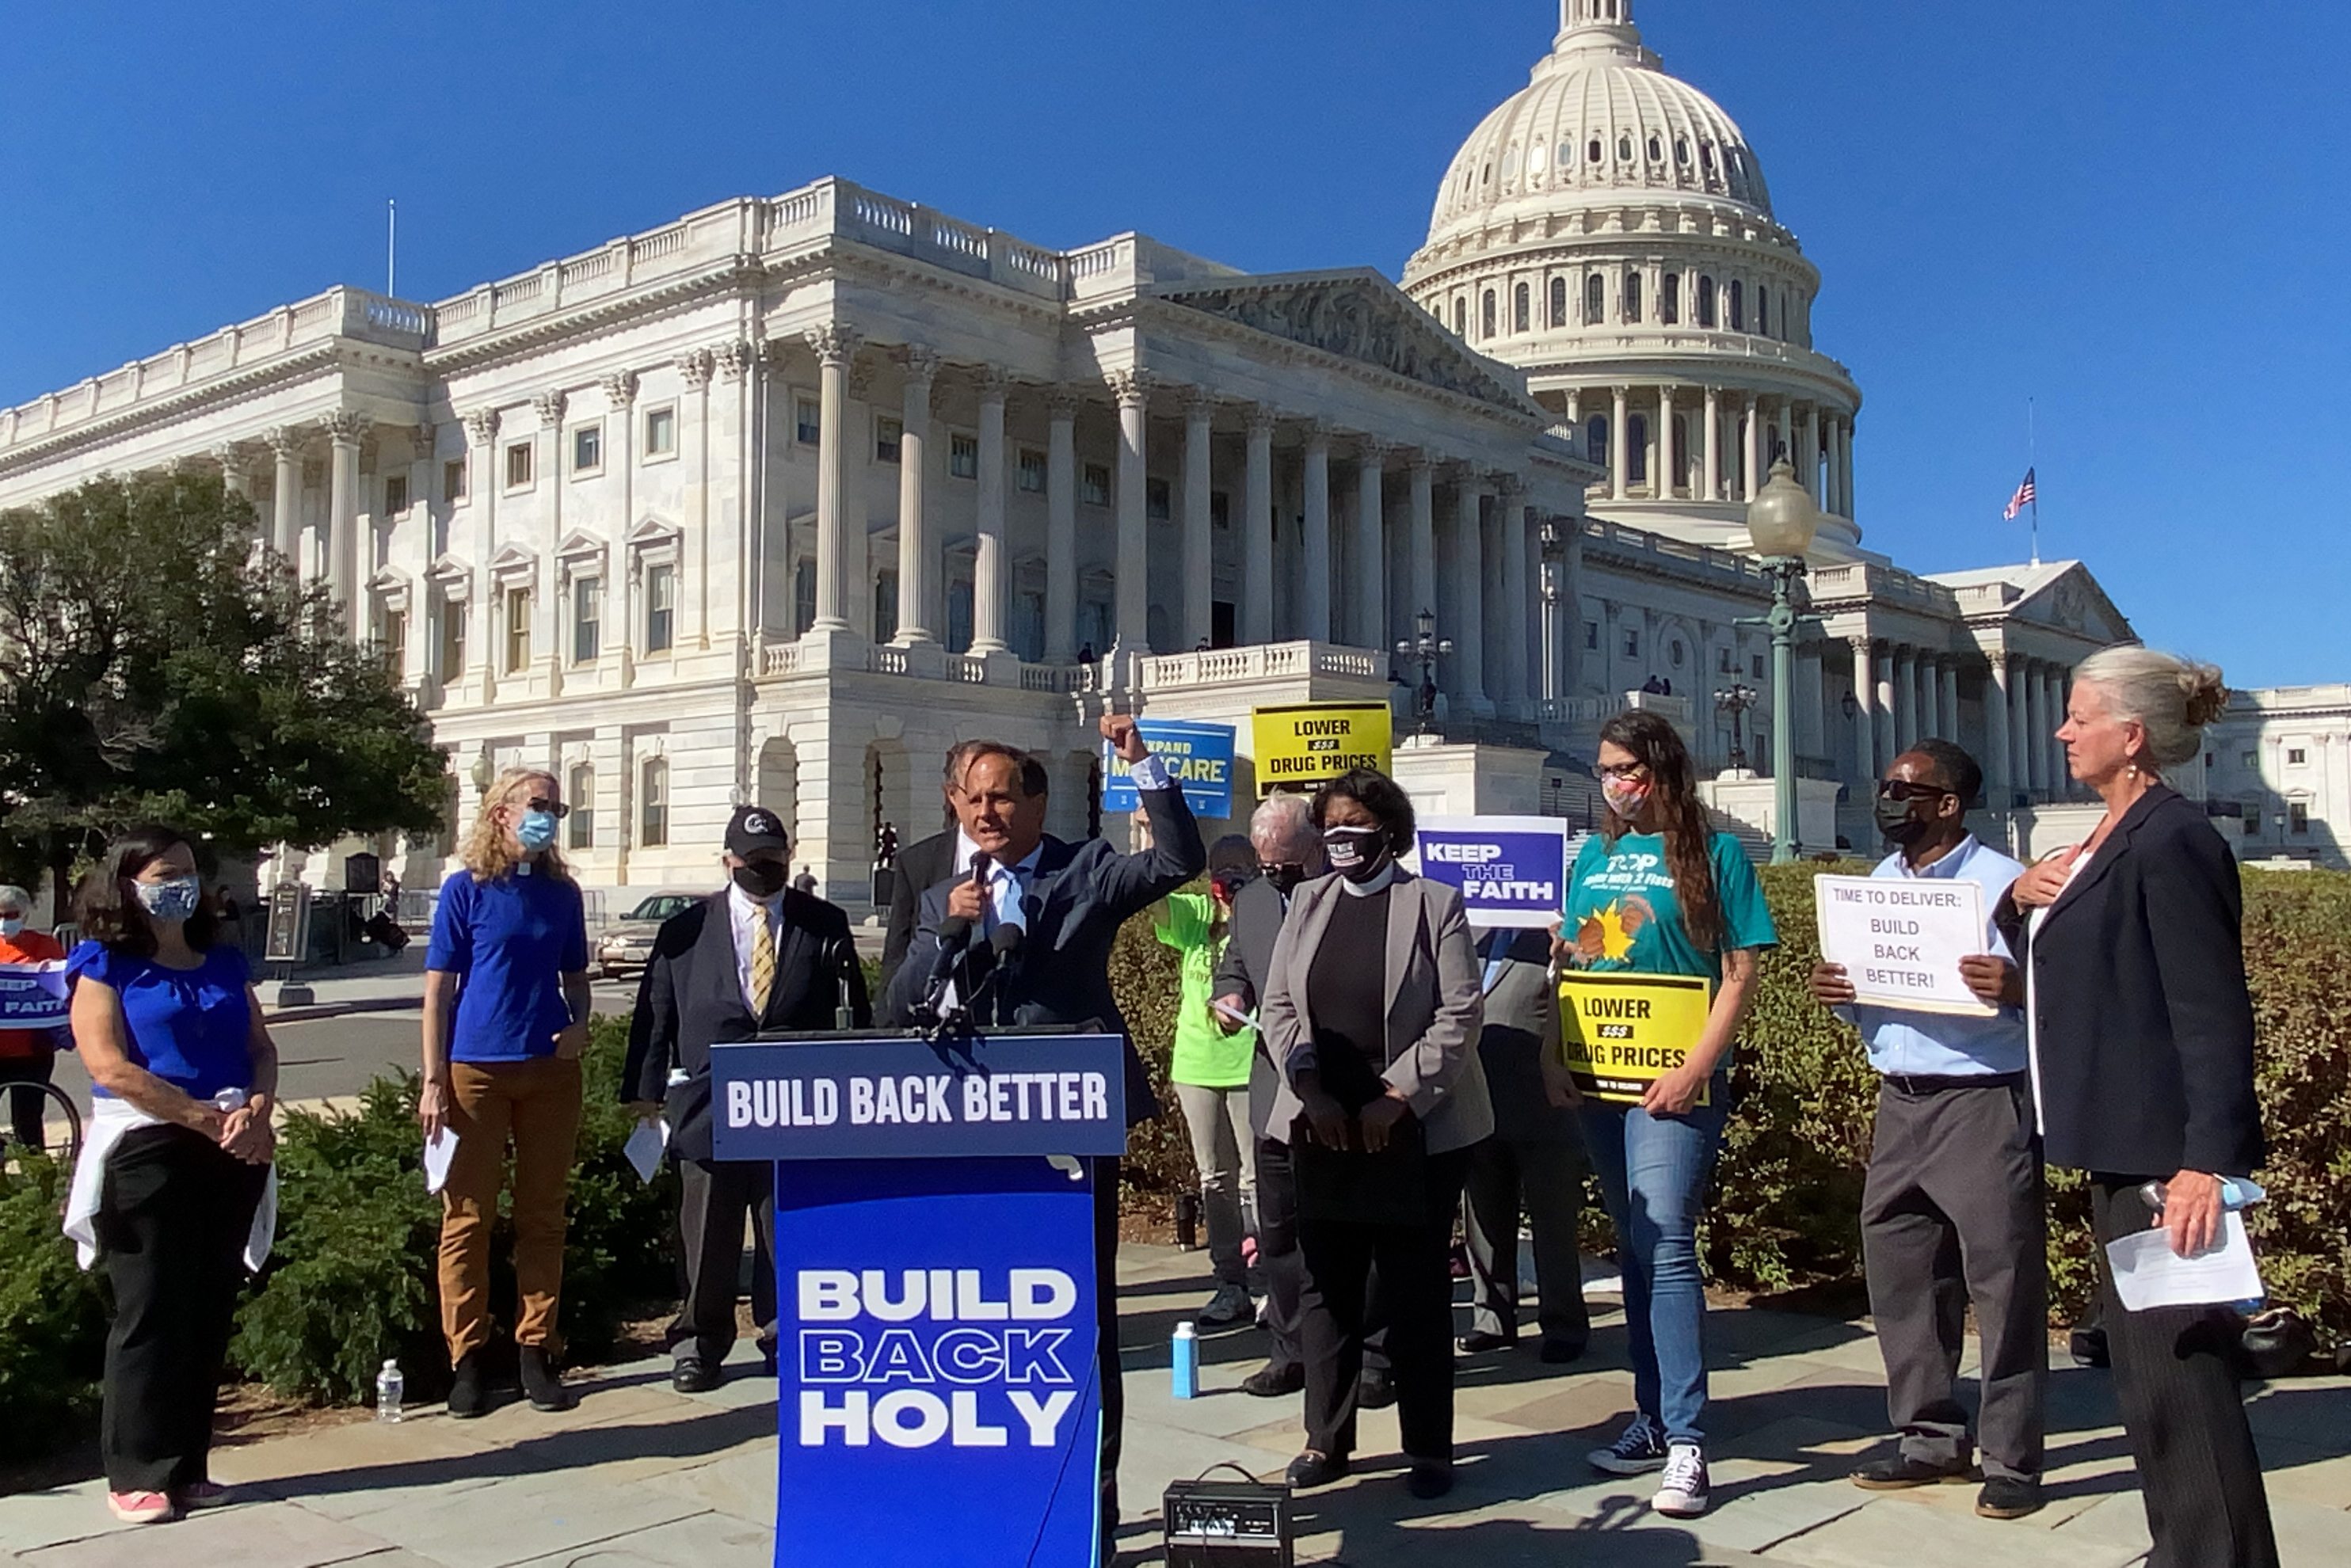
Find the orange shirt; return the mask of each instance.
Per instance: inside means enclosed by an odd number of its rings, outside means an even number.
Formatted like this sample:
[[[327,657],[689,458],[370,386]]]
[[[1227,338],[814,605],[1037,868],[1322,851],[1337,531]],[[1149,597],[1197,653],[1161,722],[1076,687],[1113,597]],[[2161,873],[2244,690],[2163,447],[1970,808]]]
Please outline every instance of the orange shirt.
[[[26,927],[13,939],[0,935],[0,963],[32,963],[60,960],[66,956],[63,947],[53,936]],[[46,1030],[0,1029],[0,1059],[20,1060],[46,1056],[55,1049],[57,1031]]]

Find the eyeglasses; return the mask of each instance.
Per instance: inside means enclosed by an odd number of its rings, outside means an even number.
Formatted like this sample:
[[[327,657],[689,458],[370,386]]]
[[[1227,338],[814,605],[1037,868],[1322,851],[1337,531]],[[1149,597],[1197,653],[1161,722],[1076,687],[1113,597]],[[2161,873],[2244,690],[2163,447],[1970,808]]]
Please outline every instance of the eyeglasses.
[[[570,810],[569,805],[540,797],[534,797],[526,803],[530,811],[549,813],[559,820],[568,816]]]
[[[1639,761],[1618,765],[1599,765],[1596,769],[1597,776],[1602,779],[1632,779],[1644,776],[1647,771],[1647,765]]]
[[[1930,800],[1955,795],[1956,791],[1935,786],[1898,779],[1886,779],[1878,782],[1877,792],[1881,797],[1901,802],[1917,800]]]

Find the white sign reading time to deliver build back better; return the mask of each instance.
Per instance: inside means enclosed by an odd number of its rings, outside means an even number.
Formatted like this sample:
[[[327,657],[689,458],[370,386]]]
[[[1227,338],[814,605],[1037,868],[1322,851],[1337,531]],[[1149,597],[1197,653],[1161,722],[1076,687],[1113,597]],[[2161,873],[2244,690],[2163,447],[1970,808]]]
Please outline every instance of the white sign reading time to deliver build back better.
[[[1959,959],[1986,951],[1986,928],[1978,883],[1938,878],[1879,878],[1822,874],[1815,878],[1817,917],[1823,958],[1844,967],[1862,1005],[1988,1018],[1997,1011],[1976,998],[1959,974]]]

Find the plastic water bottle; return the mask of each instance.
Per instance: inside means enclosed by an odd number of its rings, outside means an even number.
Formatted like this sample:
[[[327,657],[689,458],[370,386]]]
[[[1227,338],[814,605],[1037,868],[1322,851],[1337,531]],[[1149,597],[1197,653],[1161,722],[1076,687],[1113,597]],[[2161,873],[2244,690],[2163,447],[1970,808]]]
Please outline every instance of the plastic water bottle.
[[[404,1394],[404,1377],[395,1359],[388,1359],[383,1363],[376,1383],[376,1419],[380,1422],[398,1422],[402,1420]]]
[[[1172,1344],[1172,1394],[1176,1399],[1186,1400],[1196,1397],[1199,1391],[1197,1341],[1195,1324],[1189,1321],[1178,1322],[1175,1328]]]

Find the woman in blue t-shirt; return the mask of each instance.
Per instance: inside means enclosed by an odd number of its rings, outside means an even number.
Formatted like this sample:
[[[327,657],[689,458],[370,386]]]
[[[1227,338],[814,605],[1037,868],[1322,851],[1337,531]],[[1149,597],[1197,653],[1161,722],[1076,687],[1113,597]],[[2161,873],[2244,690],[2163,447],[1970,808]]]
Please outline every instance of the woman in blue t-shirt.
[[[590,998],[583,900],[554,845],[559,820],[569,813],[554,777],[536,770],[509,769],[495,779],[462,849],[463,866],[441,886],[426,961],[420,1118],[428,1144],[445,1129],[457,1139],[444,1186],[438,1273],[444,1330],[455,1374],[447,1408],[456,1417],[478,1416],[489,1407],[481,1355],[490,1337],[489,1243],[512,1140],[514,1260],[519,1303],[516,1331],[523,1392],[536,1408],[560,1411],[571,1402],[557,1371],[568,1186],[581,1114],[580,1055],[587,1042]]]
[[[1694,1228],[1729,1109],[1728,1056],[1755,989],[1759,953],[1776,945],[1776,933],[1751,866],[1733,835],[1709,830],[1686,747],[1669,723],[1650,711],[1625,711],[1602,726],[1596,759],[1607,816],[1581,849],[1571,876],[1556,962],[1572,969],[1705,977],[1712,990],[1704,1025],[1681,1063],[1646,1083],[1638,1104],[1585,1094],[1580,1111],[1586,1143],[1618,1240],[1638,1413],[1616,1442],[1588,1456],[1595,1469],[1620,1476],[1663,1470],[1653,1507],[1668,1516],[1692,1517],[1707,1508],[1708,1482],[1700,1421],[1707,1396],[1703,1338],[1704,1296]]]
[[[277,1059],[237,947],[216,933],[188,841],[169,827],[136,828],[116,842],[77,894],[76,918],[86,938],[68,958],[71,1034],[93,1085],[92,1132],[68,1208],[67,1231],[102,1258],[111,1287],[113,1319],[106,1348],[101,1440],[111,1511],[126,1523],[159,1522],[225,1500],[227,1490],[210,1481],[207,1466],[214,1405],[236,1303],[249,1262],[257,1262],[255,1223],[273,1158]]]

